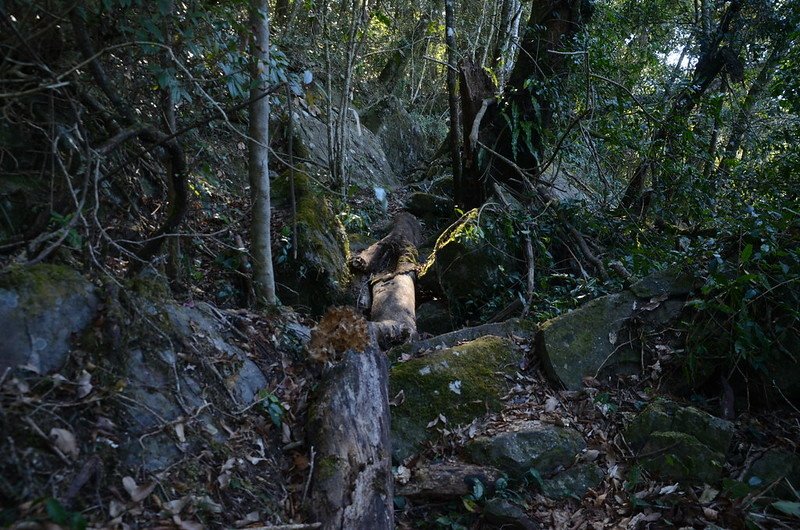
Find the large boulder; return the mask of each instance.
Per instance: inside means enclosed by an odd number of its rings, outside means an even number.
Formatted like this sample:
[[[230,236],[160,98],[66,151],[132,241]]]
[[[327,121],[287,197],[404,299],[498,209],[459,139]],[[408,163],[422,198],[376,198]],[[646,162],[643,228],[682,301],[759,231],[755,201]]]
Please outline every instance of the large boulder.
[[[62,266],[40,264],[30,267],[16,267],[0,276],[0,320],[3,332],[0,336],[0,376],[9,368],[21,366],[40,374],[50,373],[59,370],[65,362],[70,351],[71,336],[87,328],[92,321],[99,305],[94,286],[76,271]]]
[[[616,374],[637,373],[641,364],[640,351],[629,337],[637,336],[639,330],[632,329],[632,322],[648,331],[664,329],[680,315],[692,285],[692,280],[679,272],[671,270],[657,272],[634,284],[627,290],[595,299],[566,314],[561,315],[542,324],[537,339],[536,349],[549,376],[570,390],[580,390],[585,377],[602,377]]]
[[[294,180],[298,242],[297,260],[294,258],[291,237],[287,237],[281,246],[273,251],[279,299],[285,304],[305,307],[315,314],[321,314],[328,306],[342,302],[346,295],[351,278],[347,263],[350,254],[349,241],[346,231],[332,204],[314,183],[308,174],[302,171],[294,171]],[[285,171],[276,179],[273,187],[276,208],[288,209],[290,200],[289,171]],[[290,216],[285,216],[286,221],[291,223]]]
[[[436,351],[426,356],[395,365],[390,372],[390,396],[394,397],[402,392],[403,401],[392,409],[392,448],[395,459],[401,462],[416,452],[420,443],[435,435],[437,431],[427,426],[441,416],[447,419],[447,425],[466,424],[487,412],[501,409],[501,398],[509,388],[504,375],[514,375],[521,356],[514,344],[507,340],[493,336],[486,336],[459,346]]]
[[[419,282],[422,287],[443,294],[449,304],[451,312],[457,320],[486,320],[516,298],[515,286],[520,278],[519,242],[512,236],[511,221],[501,213],[489,209],[479,210],[475,209],[463,215],[460,220],[440,236],[435,248],[422,268]]]
[[[793,497],[793,492],[789,485],[796,490],[800,485],[800,455],[781,449],[771,449],[766,451],[748,467],[743,478],[745,483],[757,489],[767,488],[775,482],[774,493],[779,496]]]
[[[403,175],[416,167],[425,157],[429,150],[429,146],[421,127],[406,110],[402,102],[392,95],[373,107],[363,117],[363,124],[377,136],[388,161],[391,166],[398,175]]]
[[[205,303],[186,306],[147,297],[135,297],[133,302],[152,324],[133,319],[129,326],[136,331],[121,344],[117,353],[104,360],[106,371],[120,375],[121,405],[115,419],[123,429],[120,452],[121,459],[127,465],[140,466],[149,471],[164,469],[188,453],[199,449],[203,442],[197,437],[187,436],[183,442],[176,444],[171,432],[163,430],[163,424],[189,422],[187,416],[194,415],[197,429],[219,442],[224,442],[224,427],[207,407],[211,404],[224,409],[241,409],[255,401],[268,382],[264,374],[249,356],[231,340],[233,335],[217,310]]]
[[[725,456],[702,443],[693,436],[682,432],[667,431],[653,433],[642,449],[642,456],[636,460],[642,468],[664,481],[677,481],[687,483],[702,483],[713,484],[721,480],[724,470]]]
[[[522,478],[531,468],[542,474],[552,474],[569,467],[574,463],[576,457],[586,446],[584,439],[576,430],[566,427],[539,424],[535,422],[526,422],[510,426],[509,431],[495,434],[491,436],[479,436],[468,443],[465,447],[465,451],[471,461],[476,464],[494,467],[506,473],[511,477]]]
[[[363,186],[395,187],[398,182],[395,172],[387,159],[379,139],[367,128],[362,126],[356,119],[357,113],[351,108],[351,114],[348,118],[346,128],[348,139],[348,145],[345,154],[345,166],[353,183]],[[317,176],[327,178],[326,172],[329,166],[328,155],[328,136],[326,124],[321,117],[307,109],[301,108],[294,112],[294,130],[295,134],[294,155],[299,158],[308,158],[311,162],[310,167],[322,168]]]

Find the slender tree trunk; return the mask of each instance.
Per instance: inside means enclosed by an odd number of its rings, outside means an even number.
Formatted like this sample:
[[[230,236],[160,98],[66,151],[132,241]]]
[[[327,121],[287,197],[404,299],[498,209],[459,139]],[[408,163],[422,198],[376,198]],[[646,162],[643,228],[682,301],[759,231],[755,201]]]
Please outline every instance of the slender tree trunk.
[[[263,97],[267,89],[266,82],[269,65],[269,0],[253,0],[250,9],[250,22],[253,34],[251,43],[253,87],[250,94],[252,101],[249,111],[249,173],[252,202],[251,246],[254,265],[254,283],[259,302],[265,302],[271,305],[277,303],[271,249],[271,215],[269,169],[269,116],[270,110],[269,97]]]
[[[718,182],[726,175],[733,161],[736,157],[749,124],[753,109],[771,80],[777,65],[783,57],[786,51],[787,40],[782,38],[774,47],[749,89],[744,101],[738,111],[731,127],[731,132],[725,147],[721,155],[715,178]]]
[[[447,85],[450,119],[450,143],[451,159],[455,190],[463,189],[462,180],[462,166],[459,141],[460,136],[459,129],[459,107],[457,83],[458,70],[457,65],[458,61],[457,57],[455,23],[454,0],[445,0],[445,10],[446,42],[448,54],[447,79]],[[456,203],[460,198],[456,196]]]
[[[173,288],[178,287],[181,283],[182,278],[180,236],[170,236],[167,242],[168,254],[166,266],[166,273]],[[177,120],[174,100],[171,87],[161,87],[161,105],[163,126],[167,134],[172,135],[177,131]],[[174,0],[168,0],[165,5],[166,16],[164,16],[162,28],[166,46],[173,46],[172,29],[172,22],[174,15]],[[167,160],[165,164],[169,173],[168,184],[168,199],[170,203],[174,203],[176,199],[176,191],[172,174],[174,170],[171,160]],[[172,64],[171,51],[166,49],[162,54],[162,68],[168,69]]]
[[[413,56],[416,41],[422,36],[424,38],[429,21],[429,15],[425,12],[412,28],[397,44],[397,48],[391,55],[387,62],[382,69],[378,77],[378,82],[384,87],[386,94],[396,94],[400,92],[404,85],[401,80]]]
[[[519,48],[519,33],[520,21],[522,14],[522,5],[520,0],[505,0],[501,14],[501,30],[498,35],[496,51],[494,51],[494,64],[498,79],[498,88],[501,92],[504,89],[506,80],[513,69]]]

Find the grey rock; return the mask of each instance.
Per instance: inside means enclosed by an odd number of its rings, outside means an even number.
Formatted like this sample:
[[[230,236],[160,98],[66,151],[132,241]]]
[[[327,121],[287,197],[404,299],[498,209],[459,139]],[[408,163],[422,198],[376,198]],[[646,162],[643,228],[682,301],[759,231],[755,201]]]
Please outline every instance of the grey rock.
[[[549,425],[540,425],[533,422],[525,422],[514,427],[512,431],[499,433],[490,437],[482,436],[476,438],[465,446],[465,451],[472,463],[496,467],[510,476],[520,478],[532,468],[542,474],[549,474],[572,465],[577,454],[587,446],[581,435],[574,429]]]
[[[419,305],[416,310],[416,314],[417,328],[420,333],[429,333],[437,336],[452,331],[454,327],[452,321],[447,305],[439,301],[433,301],[431,302],[425,302]]]
[[[51,373],[60,369],[65,362],[70,350],[71,337],[87,328],[95,316],[98,304],[94,286],[77,272],[65,267],[42,264],[24,268],[16,268],[0,276],[0,355],[0,375],[7,369],[22,366],[41,374]]]
[[[601,484],[604,478],[604,473],[595,463],[588,463],[576,465],[558,474],[552,478],[543,480],[542,491],[545,496],[555,499],[566,498],[582,498],[588,493],[590,489],[595,489]]]
[[[352,114],[347,121],[349,148],[345,154],[345,163],[353,182],[363,186],[374,185],[393,188],[397,183],[397,177],[389,162],[378,138],[368,128],[358,126]],[[304,150],[313,163],[313,167],[328,168],[328,141],[327,128],[322,118],[315,116],[304,110],[300,110],[294,113],[295,124],[294,129],[300,144],[295,146],[295,156]],[[325,181],[330,178],[326,175],[320,175]]]
[[[680,297],[688,295],[694,287],[695,280],[692,276],[681,271],[675,267],[671,267],[663,270],[652,273],[646,277],[630,286],[630,290],[637,296],[641,298],[651,298],[665,295],[671,297]]]
[[[640,353],[626,343],[626,332],[629,328],[632,317],[637,316],[637,325],[646,330],[660,331],[673,322],[682,312],[685,300],[693,285],[693,279],[671,269],[652,274],[634,285],[628,290],[595,299],[570,312],[545,322],[537,340],[537,351],[549,376],[571,390],[579,390],[585,377],[602,377],[618,374],[634,374],[639,372],[641,363]]]
[[[450,215],[453,210],[453,203],[451,199],[424,192],[415,192],[410,195],[405,204],[405,209],[417,217],[444,217]]]
[[[455,320],[485,319],[490,311],[495,312],[514,299],[513,285],[515,281],[513,273],[518,271],[520,262],[515,258],[520,249],[519,241],[511,236],[505,229],[503,214],[488,210],[480,212],[476,209],[465,214],[459,222],[455,224],[440,236],[435,249],[422,268],[418,284],[443,292]]]
[[[363,124],[376,135],[388,161],[393,170],[399,175],[405,174],[421,162],[429,151],[429,147],[420,127],[406,110],[402,102],[397,97],[389,97],[379,104],[371,108],[363,117]]]
[[[800,455],[784,450],[774,449],[767,451],[752,463],[745,473],[744,482],[755,488],[765,488],[777,481],[782,481],[777,483],[774,491],[777,495],[791,498],[792,491],[786,483],[787,480],[796,490],[800,485]]]
[[[496,498],[488,499],[484,507],[483,516],[487,522],[500,526],[499,527],[505,529],[536,530],[541,527],[527,516],[525,512],[517,505],[506,499]]]

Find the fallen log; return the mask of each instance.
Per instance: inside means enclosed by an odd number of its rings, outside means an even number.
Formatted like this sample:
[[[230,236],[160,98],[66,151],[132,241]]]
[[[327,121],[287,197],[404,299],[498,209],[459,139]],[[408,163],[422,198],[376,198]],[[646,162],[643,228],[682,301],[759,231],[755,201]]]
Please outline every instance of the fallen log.
[[[371,297],[369,306],[370,326],[380,347],[386,348],[394,344],[416,337],[415,294],[415,286],[418,263],[417,245],[421,242],[421,229],[418,219],[405,211],[395,215],[392,232],[351,259],[350,266],[355,273],[370,274],[369,284]]]
[[[348,350],[341,361],[328,372],[319,386],[309,409],[309,441],[316,456],[313,470],[309,509],[311,519],[322,523],[321,528],[326,530],[361,529],[389,530],[394,528],[393,505],[393,479],[391,471],[391,457],[388,391],[388,362],[386,356],[373,343],[363,351]]]
[[[415,468],[408,482],[397,487],[396,495],[414,499],[418,498],[427,499],[448,499],[459,498],[472,492],[476,482],[480,482],[487,491],[491,491],[496,481],[502,477],[502,473],[495,468],[459,463],[425,465]]]

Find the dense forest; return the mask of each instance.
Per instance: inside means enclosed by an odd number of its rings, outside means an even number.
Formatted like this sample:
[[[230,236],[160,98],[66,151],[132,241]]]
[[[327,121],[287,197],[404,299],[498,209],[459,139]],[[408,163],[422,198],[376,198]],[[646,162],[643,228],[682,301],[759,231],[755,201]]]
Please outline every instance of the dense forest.
[[[157,528],[347,529],[640,528],[764,529],[800,527],[800,26],[800,4],[794,0],[273,0],[0,0],[0,528]]]

